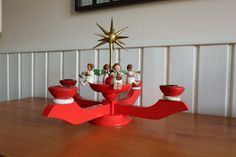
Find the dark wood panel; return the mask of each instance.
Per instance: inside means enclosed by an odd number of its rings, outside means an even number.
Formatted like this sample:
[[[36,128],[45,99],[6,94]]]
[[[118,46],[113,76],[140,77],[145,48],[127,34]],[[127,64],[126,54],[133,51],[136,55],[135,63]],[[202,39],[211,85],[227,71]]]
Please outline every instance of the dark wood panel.
[[[76,126],[71,125],[63,121],[41,117],[41,113],[48,100],[37,98],[32,99],[27,99],[4,102],[0,102],[0,154],[6,157],[94,157],[103,157],[107,156],[114,157],[155,157],[159,156],[164,157],[168,157],[172,156],[177,157],[209,157],[214,156],[221,157],[234,157],[236,154],[236,119],[210,116],[195,115],[187,113],[180,113],[158,121],[137,118],[133,118],[133,122],[127,126],[119,127],[104,127],[98,126],[88,123]]]

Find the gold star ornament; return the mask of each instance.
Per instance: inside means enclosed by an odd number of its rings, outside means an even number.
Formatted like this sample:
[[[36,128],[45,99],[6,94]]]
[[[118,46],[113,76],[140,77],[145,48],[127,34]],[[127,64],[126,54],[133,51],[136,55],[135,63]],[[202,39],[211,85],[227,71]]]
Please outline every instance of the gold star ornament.
[[[104,34],[94,34],[100,37],[103,37],[99,40],[97,40],[101,43],[98,43],[95,47],[94,45],[93,49],[98,47],[107,43],[109,43],[110,59],[109,64],[111,68],[112,66],[112,55],[114,48],[114,44],[115,44],[122,48],[123,49],[128,50],[124,47],[125,45],[125,43],[121,41],[121,39],[128,38],[128,36],[120,36],[121,33],[125,31],[128,27],[126,27],[116,32],[114,27],[113,26],[113,19],[112,17],[111,22],[110,30],[109,32],[102,27],[97,23],[96,23],[99,28],[101,29]]]

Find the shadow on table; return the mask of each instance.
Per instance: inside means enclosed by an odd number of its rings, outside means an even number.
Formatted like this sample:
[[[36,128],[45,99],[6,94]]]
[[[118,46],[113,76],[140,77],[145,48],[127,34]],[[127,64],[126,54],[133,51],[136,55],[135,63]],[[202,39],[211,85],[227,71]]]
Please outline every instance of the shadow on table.
[[[4,155],[0,154],[0,157],[6,157]]]

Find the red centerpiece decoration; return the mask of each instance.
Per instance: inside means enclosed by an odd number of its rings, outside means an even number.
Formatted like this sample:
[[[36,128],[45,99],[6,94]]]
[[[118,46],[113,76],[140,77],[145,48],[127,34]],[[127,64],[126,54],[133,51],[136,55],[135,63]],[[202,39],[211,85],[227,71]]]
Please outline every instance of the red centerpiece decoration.
[[[112,18],[111,23],[110,31],[107,31],[98,24],[98,27],[103,31],[104,35],[97,34],[101,37],[100,42],[93,48],[96,48],[104,44],[109,43],[110,56],[109,65],[106,63],[101,71],[100,69],[94,70],[94,64],[91,63],[87,64],[87,71],[83,71],[81,74],[86,77],[84,81],[80,80],[82,85],[86,85],[89,84],[93,91],[101,92],[105,98],[101,101],[97,101],[84,98],[77,93],[78,88],[75,85],[77,80],[68,79],[60,80],[61,86],[53,86],[48,88],[49,92],[55,97],[53,104],[48,104],[41,115],[48,117],[60,119],[75,125],[89,121],[97,125],[114,126],[118,126],[125,125],[131,122],[131,118],[129,116],[152,119],[160,119],[179,112],[188,110],[189,108],[182,100],[181,102],[179,95],[183,93],[184,87],[173,85],[163,85],[159,87],[164,94],[163,99],[158,100],[157,102],[151,105],[144,104],[142,102],[141,106],[136,106],[135,103],[142,92],[141,85],[142,87],[142,81],[136,81],[132,73],[141,73],[132,70],[133,66],[131,63],[127,65],[127,84],[122,83],[121,67],[119,63],[112,64],[112,56],[115,43],[123,49],[125,44],[119,40],[128,37],[126,36],[119,36],[127,27],[116,32],[113,26],[113,20]],[[95,81],[94,76],[97,72],[99,70],[99,76],[103,74],[103,79],[107,78],[103,84]],[[126,92],[129,91],[125,98],[119,98],[118,95],[123,92]],[[109,74],[108,70],[112,70],[110,72],[111,76],[107,77]],[[150,91],[149,94],[155,94]],[[113,70],[114,74],[111,74]]]

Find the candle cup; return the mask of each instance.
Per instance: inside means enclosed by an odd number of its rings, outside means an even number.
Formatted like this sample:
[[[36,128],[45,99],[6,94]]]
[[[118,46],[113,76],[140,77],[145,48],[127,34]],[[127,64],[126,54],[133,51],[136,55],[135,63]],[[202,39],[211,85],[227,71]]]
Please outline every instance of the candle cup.
[[[61,85],[66,87],[75,86],[75,85],[77,82],[77,80],[69,79],[62,79],[64,80],[60,80],[59,82]]]
[[[165,96],[170,96],[175,97],[179,96],[184,92],[185,88],[181,86],[175,85],[162,85],[161,84],[160,89],[164,95]]]
[[[90,86],[92,89],[93,90],[97,92],[101,92],[106,99],[109,100],[113,100],[117,98],[119,93],[122,93],[128,91],[131,87],[133,85],[129,84],[123,84],[121,89],[115,89],[113,88],[113,84],[106,84],[102,83],[99,83],[95,84],[90,84]]]
[[[48,88],[49,91],[52,96],[57,99],[66,99],[74,97],[76,95],[78,88],[76,87],[68,87],[56,86],[52,86]]]

